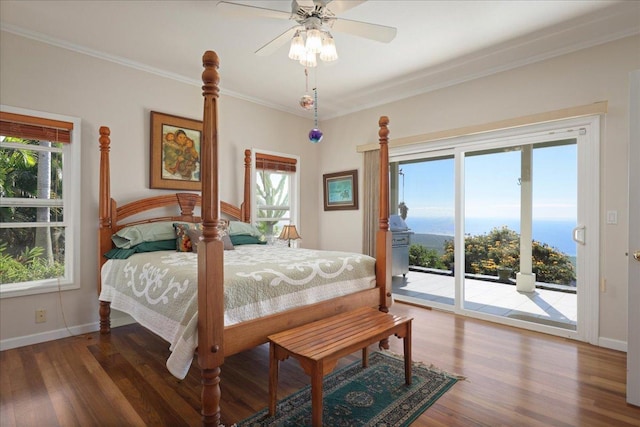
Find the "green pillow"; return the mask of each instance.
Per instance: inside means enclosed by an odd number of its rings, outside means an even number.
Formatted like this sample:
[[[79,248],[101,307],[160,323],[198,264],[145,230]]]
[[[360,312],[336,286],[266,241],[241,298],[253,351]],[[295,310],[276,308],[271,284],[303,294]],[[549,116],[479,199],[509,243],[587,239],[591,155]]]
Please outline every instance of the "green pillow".
[[[117,248],[129,249],[141,243],[146,242],[174,239],[176,238],[175,230],[172,222],[161,221],[157,222],[141,224],[125,227],[118,231],[112,236],[112,240]]]
[[[266,240],[261,238],[249,235],[230,235],[231,242],[235,246],[247,244],[267,244]]]
[[[228,232],[229,236],[240,235],[248,235],[258,237],[262,236],[262,233],[254,226],[248,223],[243,222],[239,221],[229,221]]]
[[[171,250],[175,250],[176,244],[175,239],[167,239],[169,240],[164,240],[141,243],[131,248],[114,248],[103,255],[109,259],[126,259],[135,253],[149,252]]]

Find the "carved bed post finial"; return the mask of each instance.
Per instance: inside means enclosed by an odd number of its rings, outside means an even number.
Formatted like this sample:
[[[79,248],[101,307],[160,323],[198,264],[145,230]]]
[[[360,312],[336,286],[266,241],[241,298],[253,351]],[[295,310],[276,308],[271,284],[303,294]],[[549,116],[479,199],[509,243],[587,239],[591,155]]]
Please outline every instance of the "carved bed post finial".
[[[217,54],[211,50],[203,54],[203,64],[204,70],[202,74],[204,103],[203,112],[203,135],[201,143],[201,171],[202,193],[201,208],[203,220],[203,241],[198,244],[198,361],[201,371],[202,393],[201,391],[202,408],[201,412],[203,425],[220,425],[220,367],[224,361],[223,335],[224,331],[224,258],[223,247],[218,228],[220,216],[217,117],[217,105],[219,76],[218,71],[219,62]]]
[[[99,174],[99,217],[98,240],[98,260],[97,279],[98,283],[97,290],[99,296],[101,291],[101,268],[106,260],[103,256],[111,247],[111,237],[113,233],[112,226],[112,203],[110,189],[110,131],[109,127],[103,126],[99,128],[100,161]],[[106,334],[110,332],[110,303],[106,302],[100,301],[100,330],[101,334]]]
[[[203,65],[205,69],[202,74],[203,85],[202,87],[204,100],[203,121],[203,140],[201,149],[202,169],[202,203],[203,233],[204,237],[218,237],[217,227],[220,214],[219,205],[218,153],[217,128],[217,99],[219,95],[219,76],[218,72],[219,62],[217,54],[212,51],[206,51],[203,56]]]
[[[102,125],[99,130],[100,135],[99,140],[101,156],[100,159],[100,187],[99,192],[100,196],[99,203],[99,215],[100,227],[106,226],[110,226],[111,217],[110,206],[110,161],[109,157],[110,145],[110,128]]]
[[[391,276],[392,246],[392,237],[389,228],[389,167],[388,138],[389,132],[388,128],[389,120],[388,116],[380,116],[379,123],[380,165],[379,212],[379,228],[376,235],[376,277],[378,286],[380,290],[380,303],[379,310],[387,313],[392,302],[391,297],[391,292],[392,280]],[[389,349],[388,339],[383,339],[380,343],[380,348]]]
[[[389,118],[386,116],[381,116],[379,120],[380,168],[380,183],[379,216],[379,229],[384,230],[389,230],[389,165],[388,142],[389,128],[388,130]]]
[[[251,208],[250,204],[251,196],[251,184],[250,186],[251,178],[251,150],[246,149],[244,153],[245,157],[244,158],[245,171],[244,180],[244,200],[241,206],[242,210],[242,221],[248,223],[251,221]]]

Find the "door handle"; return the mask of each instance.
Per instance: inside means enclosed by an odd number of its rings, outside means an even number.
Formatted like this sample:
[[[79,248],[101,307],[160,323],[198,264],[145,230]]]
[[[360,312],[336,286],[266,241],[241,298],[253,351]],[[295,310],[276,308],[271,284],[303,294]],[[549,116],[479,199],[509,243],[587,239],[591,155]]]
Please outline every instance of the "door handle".
[[[640,262],[640,250],[639,252],[638,250],[633,253],[633,256],[635,260]]]
[[[585,245],[585,226],[578,226],[574,228],[572,233],[572,237],[575,242],[580,244]]]

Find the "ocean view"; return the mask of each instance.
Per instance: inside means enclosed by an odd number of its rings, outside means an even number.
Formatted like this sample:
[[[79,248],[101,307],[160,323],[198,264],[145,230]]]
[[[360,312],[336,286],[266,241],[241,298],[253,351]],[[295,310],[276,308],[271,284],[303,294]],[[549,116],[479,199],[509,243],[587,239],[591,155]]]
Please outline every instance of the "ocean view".
[[[533,239],[541,243],[545,243],[570,256],[576,256],[576,244],[572,238],[572,231],[576,224],[575,220],[533,220]],[[440,241],[450,239],[454,234],[454,222],[453,217],[414,217],[408,216],[406,220],[407,225],[414,233],[431,235],[430,242],[427,246],[440,245]],[[520,223],[518,219],[466,218],[465,233],[469,235],[488,234],[493,228],[505,226],[520,234]],[[424,243],[422,237],[413,235],[412,243]]]

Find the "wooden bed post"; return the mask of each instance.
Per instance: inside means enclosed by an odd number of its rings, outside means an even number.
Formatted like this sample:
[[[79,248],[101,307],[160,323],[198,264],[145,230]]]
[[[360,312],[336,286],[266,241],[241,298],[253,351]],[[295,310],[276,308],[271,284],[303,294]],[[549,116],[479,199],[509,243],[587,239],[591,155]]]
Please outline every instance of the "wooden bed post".
[[[251,190],[252,192],[251,183],[251,150],[246,149],[244,153],[245,156],[244,161],[245,168],[244,183],[244,201],[241,206],[242,210],[242,221],[248,223],[251,221]]]
[[[99,220],[98,253],[99,260],[98,265],[98,295],[100,295],[101,287],[101,268],[105,261],[103,254],[107,252],[110,248],[109,244],[112,233],[112,221],[110,183],[110,129],[103,125],[99,130],[100,135],[99,140],[101,154],[100,159]],[[100,301],[99,316],[100,314],[100,334],[108,334],[110,331],[110,302]]]
[[[202,74],[204,103],[203,118],[203,137],[201,149],[202,169],[202,200],[203,238],[198,247],[198,362],[201,368],[202,396],[202,417],[203,425],[220,425],[220,367],[224,361],[223,335],[224,329],[224,293],[223,284],[224,280],[223,247],[218,228],[220,216],[217,124],[217,105],[219,76],[218,72],[219,60],[217,54],[212,51],[206,51],[203,56],[203,65],[205,69]]]
[[[392,236],[389,230],[389,169],[388,138],[389,132],[388,128],[389,120],[387,116],[381,116],[379,120],[380,168],[379,209],[379,229],[376,235],[376,276],[378,285],[380,289],[380,310],[384,312],[388,312],[391,301],[391,279],[392,243]]]
[[[381,116],[379,120],[380,168],[379,209],[379,229],[376,235],[376,278],[380,293],[380,311],[384,312],[388,312],[391,304],[391,295],[392,280],[391,273],[392,269],[391,265],[392,257],[392,235],[389,229],[389,169],[388,138],[389,132],[388,128],[389,120],[387,116]],[[389,349],[389,344],[388,337],[380,341],[380,348]]]

